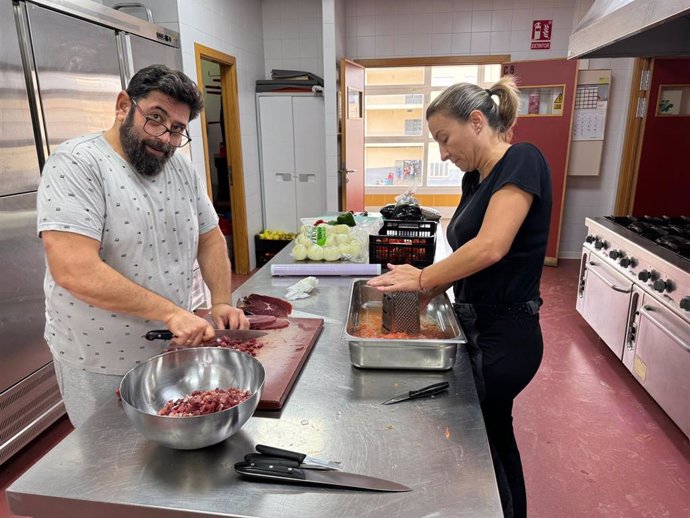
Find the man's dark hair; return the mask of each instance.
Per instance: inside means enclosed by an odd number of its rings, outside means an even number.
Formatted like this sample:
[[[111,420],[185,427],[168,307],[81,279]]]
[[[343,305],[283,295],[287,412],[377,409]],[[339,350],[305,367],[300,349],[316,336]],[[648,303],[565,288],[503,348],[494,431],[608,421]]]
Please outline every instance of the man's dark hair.
[[[197,86],[189,77],[179,70],[174,70],[162,64],[154,64],[141,69],[132,77],[126,90],[130,98],[135,99],[144,97],[153,91],[158,91],[172,98],[189,106],[190,110],[190,120],[196,119],[203,106],[203,99]]]

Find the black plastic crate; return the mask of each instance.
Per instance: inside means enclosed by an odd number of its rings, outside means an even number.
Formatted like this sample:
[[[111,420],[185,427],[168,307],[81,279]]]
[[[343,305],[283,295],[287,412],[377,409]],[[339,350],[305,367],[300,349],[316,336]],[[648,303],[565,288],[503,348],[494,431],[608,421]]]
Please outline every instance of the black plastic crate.
[[[435,252],[437,223],[433,221],[419,221],[385,220],[378,235],[369,235],[369,263],[380,264],[385,267],[387,263],[396,264],[410,264],[416,267],[424,267],[433,263]]]
[[[255,251],[257,267],[263,266],[275,256],[279,252],[284,248],[291,243],[291,240],[275,240],[261,239],[258,234],[255,234]]]

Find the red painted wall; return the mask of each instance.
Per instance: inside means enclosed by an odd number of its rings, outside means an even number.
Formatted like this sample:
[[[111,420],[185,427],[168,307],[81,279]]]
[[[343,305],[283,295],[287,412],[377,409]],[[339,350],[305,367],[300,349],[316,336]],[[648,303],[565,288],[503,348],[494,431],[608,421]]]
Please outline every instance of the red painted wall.
[[[690,216],[690,115],[680,116],[660,116],[656,114],[659,100],[660,86],[676,84],[690,86],[690,58],[655,58],[650,90],[649,103],[645,125],[637,183],[633,207],[633,215],[667,215],[671,216],[684,215]]]

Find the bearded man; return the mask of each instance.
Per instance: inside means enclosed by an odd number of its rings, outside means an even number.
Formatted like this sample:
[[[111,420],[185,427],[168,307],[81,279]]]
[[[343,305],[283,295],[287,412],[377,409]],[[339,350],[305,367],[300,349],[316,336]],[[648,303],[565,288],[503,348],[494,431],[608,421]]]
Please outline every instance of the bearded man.
[[[46,300],[45,338],[53,355],[56,374],[67,412],[74,426],[80,425],[101,405],[112,398],[124,373],[158,353],[170,344],[144,340],[145,332],[165,327],[174,333],[173,346],[195,346],[214,337],[213,327],[191,311],[192,279],[195,259],[211,294],[213,324],[220,328],[245,329],[250,326],[242,311],[231,305],[231,267],[217,215],[202,183],[187,159],[175,151],[189,143],[188,125],[202,109],[202,97],[197,87],[184,73],[154,64],[139,71],[116,99],[115,122],[106,132],[74,138],[60,145],[45,163],[38,193],[38,232],[43,241],[47,265],[44,287]]]

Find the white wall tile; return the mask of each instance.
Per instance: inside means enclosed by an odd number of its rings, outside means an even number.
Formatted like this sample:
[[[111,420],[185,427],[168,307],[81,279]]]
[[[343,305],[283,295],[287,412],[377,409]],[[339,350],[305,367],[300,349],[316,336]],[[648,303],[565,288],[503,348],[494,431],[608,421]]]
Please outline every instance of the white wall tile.
[[[452,32],[452,17],[451,13],[434,13],[432,17],[432,32],[435,34],[443,34]]]
[[[492,54],[505,53],[510,53],[510,42],[511,32],[491,32],[491,44],[490,51]]]
[[[511,12],[513,13],[511,27],[512,31],[531,30],[533,18],[531,9],[516,9]]]
[[[352,16],[348,16],[345,20],[345,31],[346,37],[351,38],[357,36],[357,17]]]
[[[471,38],[472,34],[469,32],[462,33],[453,33],[451,36],[451,50],[452,54],[460,55],[465,54],[469,54],[471,50]]]
[[[371,3],[375,3],[375,15],[383,15],[392,16],[396,12],[398,1],[396,0],[377,0]]]
[[[488,32],[492,30],[492,21],[493,11],[472,11],[472,24],[471,28],[472,32]]]
[[[293,18],[289,19],[283,18],[281,21],[281,39],[294,39],[299,38],[299,21],[297,18]]]
[[[390,15],[377,15],[375,18],[376,22],[375,27],[375,34],[378,36],[392,36],[396,34],[396,21],[394,16]]]
[[[391,36],[375,36],[375,49],[377,57],[387,57],[395,55],[395,51],[394,36],[390,35]]]
[[[491,50],[491,32],[473,32],[471,40],[471,54],[489,54]]]
[[[264,40],[264,54],[267,59],[280,59],[284,56],[282,55],[283,47],[282,40],[270,40]]]
[[[451,54],[451,34],[431,34],[431,55],[437,56],[440,55],[447,55]]]
[[[511,52],[526,52],[530,50],[531,36],[531,32],[526,30],[524,31],[515,31],[515,30],[511,32],[511,39],[510,48]]]
[[[283,51],[283,58],[300,58],[300,39],[281,39]]]
[[[402,57],[409,57],[413,56],[413,44],[410,38],[406,35],[395,35],[394,38],[394,43],[395,47],[396,55]]]
[[[453,11],[453,0],[432,0],[432,12],[437,13],[448,13]]]
[[[416,56],[426,56],[430,55],[431,51],[431,36],[428,34],[417,34],[410,36],[413,48],[413,54]]]
[[[368,36],[376,36],[376,18],[372,16],[360,16],[357,20],[357,37]]]
[[[462,11],[460,12],[454,12],[452,19],[452,32],[457,33],[472,32],[472,13],[469,11]]]
[[[375,57],[375,36],[368,36],[366,37],[357,37],[357,57]]]
[[[495,11],[493,12],[491,28],[492,32],[499,32],[510,31],[512,27],[512,14],[513,14],[511,10],[501,10],[499,11]]]

